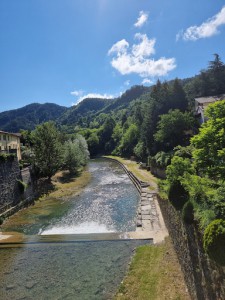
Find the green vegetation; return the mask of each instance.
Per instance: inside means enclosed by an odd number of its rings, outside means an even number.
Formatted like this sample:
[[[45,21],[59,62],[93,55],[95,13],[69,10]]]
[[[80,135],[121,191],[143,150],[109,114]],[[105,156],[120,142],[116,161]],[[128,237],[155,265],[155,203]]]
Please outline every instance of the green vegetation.
[[[186,288],[184,284],[184,280],[181,272],[179,266],[174,249],[170,240],[167,238],[164,244],[152,246],[149,245],[138,247],[133,259],[126,277],[120,286],[116,296],[115,297],[116,300],[154,300],[179,299],[185,300],[190,299],[187,292],[185,292]]]
[[[41,176],[51,178],[59,169],[62,164],[63,153],[62,146],[60,142],[60,135],[53,122],[48,122],[38,126],[33,133],[33,138],[34,148],[33,148],[35,156],[35,165],[38,169]]]
[[[225,246],[225,220],[219,219],[217,219],[210,223],[207,227],[204,234],[204,246],[205,250],[209,255],[209,256],[217,262],[222,265],[225,265],[225,250],[224,252]]]

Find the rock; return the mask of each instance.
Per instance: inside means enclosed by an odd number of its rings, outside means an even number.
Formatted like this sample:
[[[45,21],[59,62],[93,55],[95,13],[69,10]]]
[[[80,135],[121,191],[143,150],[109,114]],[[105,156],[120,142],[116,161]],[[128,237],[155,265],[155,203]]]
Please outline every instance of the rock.
[[[36,284],[36,282],[32,281],[28,281],[25,285],[26,288],[28,289],[32,289]]]
[[[6,290],[10,290],[15,288],[15,285],[14,285],[10,284],[12,285],[7,285],[6,288]]]

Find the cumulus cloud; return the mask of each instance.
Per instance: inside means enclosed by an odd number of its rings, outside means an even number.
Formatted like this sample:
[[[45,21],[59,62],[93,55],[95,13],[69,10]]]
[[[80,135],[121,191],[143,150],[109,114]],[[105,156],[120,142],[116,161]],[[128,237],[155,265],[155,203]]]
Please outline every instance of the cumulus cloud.
[[[77,101],[72,103],[72,107],[74,105],[76,105],[82,101],[87,98],[96,98],[107,99],[111,99],[115,98],[115,96],[111,94],[108,94],[104,93],[106,94],[94,93],[87,93],[89,94],[85,94],[81,96],[77,99]]]
[[[186,41],[190,40],[195,41],[202,38],[208,38],[215,35],[219,33],[218,28],[223,25],[225,24],[225,5],[221,10],[221,11],[211,18],[204,22],[199,26],[192,26],[188,28],[184,31],[179,32],[176,37],[177,40],[181,38]]]
[[[78,95],[79,97],[83,95],[84,92],[81,90],[76,90],[70,93],[70,94],[77,97]]]
[[[129,43],[124,39],[114,44],[108,52],[108,55],[112,55],[111,65],[118,71],[123,75],[134,73],[144,77],[163,76],[167,75],[169,71],[173,70],[176,66],[174,58],[168,58],[162,57],[157,60],[149,57],[155,53],[155,47],[156,39],[149,39],[146,34],[137,33],[134,38],[140,43],[134,44],[130,47]]]
[[[148,85],[153,84],[153,81],[147,78],[144,78],[142,82],[143,85],[146,84]]]
[[[143,11],[140,11],[139,14],[139,16],[136,23],[135,22],[134,26],[139,28],[141,27],[147,22],[148,18],[148,13]]]

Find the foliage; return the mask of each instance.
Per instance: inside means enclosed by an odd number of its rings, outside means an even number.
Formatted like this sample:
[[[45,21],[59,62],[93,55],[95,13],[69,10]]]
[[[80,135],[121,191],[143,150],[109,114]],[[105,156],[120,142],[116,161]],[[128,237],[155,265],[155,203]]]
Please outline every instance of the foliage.
[[[178,210],[181,210],[186,202],[189,200],[189,196],[187,191],[185,190],[180,181],[174,181],[174,182],[170,184],[168,195],[168,197],[173,206]]]
[[[50,179],[57,171],[61,167],[62,163],[63,151],[63,147],[60,141],[60,135],[53,122],[47,122],[43,124],[38,126],[37,126],[33,133],[33,134],[35,161],[36,166],[39,168],[40,172],[43,177],[47,177]]]
[[[184,113],[178,110],[170,110],[168,113],[160,116],[160,120],[157,125],[157,130],[155,134],[154,135],[155,140],[160,143],[163,147],[164,149],[171,150],[176,146],[179,145],[185,145],[187,136],[185,135],[185,131],[190,130],[192,127],[194,123],[194,119],[192,115],[191,114],[186,112]]]
[[[194,147],[193,153],[193,157],[197,168],[201,174],[208,174],[212,178],[216,179],[225,178],[225,163],[224,165],[225,157],[225,100],[223,101],[219,101],[213,104],[209,105],[206,113],[209,119],[209,120],[201,126],[199,134],[198,134],[192,138],[191,142]]]
[[[172,156],[172,152],[168,152],[160,151],[155,156],[151,157],[148,158],[148,165],[152,167],[156,167],[155,166],[160,168],[164,168],[168,166],[170,164]]]
[[[167,167],[166,171],[167,179],[169,183],[173,183],[181,180],[185,173],[187,173],[194,174],[195,172],[194,168],[189,158],[184,158],[178,156],[174,156],[171,161],[171,164]]]
[[[88,145],[88,149],[89,149],[91,155],[94,156],[98,154],[99,150],[99,138],[96,132],[93,132],[89,137],[87,140]]]
[[[120,154],[123,156],[130,156],[134,154],[134,148],[136,145],[138,141],[138,129],[136,125],[135,124],[131,124],[125,132],[121,140],[119,147]]]
[[[23,194],[26,188],[26,184],[22,181],[21,180],[17,180],[18,188],[21,194]]]
[[[0,151],[0,162],[3,161],[1,162],[10,161],[14,161],[16,156],[14,155],[16,154],[10,153],[1,153]]]
[[[219,219],[215,220],[209,224],[205,230],[203,240],[204,248],[210,257],[218,263],[222,265],[225,265],[225,220]]]
[[[182,218],[184,222],[188,224],[192,224],[194,220],[194,209],[193,204],[190,200],[188,201],[184,204],[184,205],[182,209]]]

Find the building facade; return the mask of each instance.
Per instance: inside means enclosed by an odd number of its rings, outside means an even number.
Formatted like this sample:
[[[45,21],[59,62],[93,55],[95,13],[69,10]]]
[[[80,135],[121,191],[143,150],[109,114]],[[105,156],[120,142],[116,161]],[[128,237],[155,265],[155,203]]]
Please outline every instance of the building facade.
[[[206,120],[205,113],[204,115],[205,110],[209,104],[216,102],[216,101],[225,100],[225,94],[221,94],[223,95],[213,96],[203,97],[195,98],[195,112],[196,116],[199,116],[200,123],[204,123]]]
[[[0,131],[0,152],[7,153],[15,153],[17,156],[18,160],[21,160],[21,156],[20,139],[20,134],[11,133],[2,131]]]

